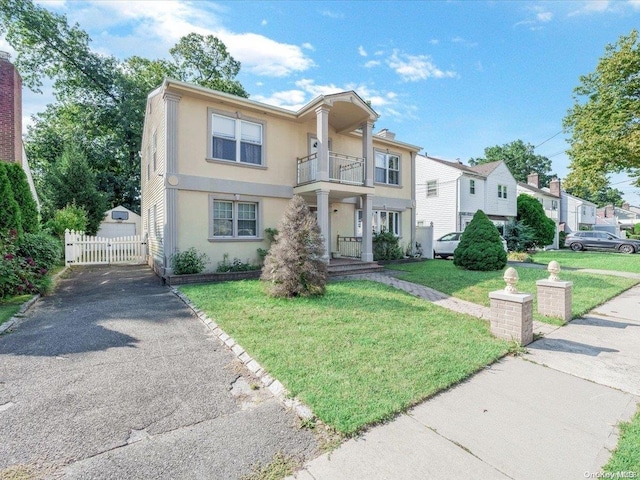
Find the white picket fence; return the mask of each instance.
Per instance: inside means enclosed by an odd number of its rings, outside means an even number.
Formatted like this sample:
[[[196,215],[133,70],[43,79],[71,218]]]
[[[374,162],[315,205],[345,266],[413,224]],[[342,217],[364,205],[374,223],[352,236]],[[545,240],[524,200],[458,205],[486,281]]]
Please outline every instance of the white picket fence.
[[[112,238],[95,237],[86,235],[82,232],[66,229],[65,234],[65,261],[67,265],[123,264],[142,264],[146,262],[147,248],[147,241],[141,235]]]

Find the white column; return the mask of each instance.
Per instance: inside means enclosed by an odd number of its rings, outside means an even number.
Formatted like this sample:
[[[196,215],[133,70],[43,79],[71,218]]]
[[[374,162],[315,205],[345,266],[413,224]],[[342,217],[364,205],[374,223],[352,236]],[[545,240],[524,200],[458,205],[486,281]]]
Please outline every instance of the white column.
[[[374,153],[372,139],[372,133],[373,123],[368,121],[362,124],[362,129],[363,133],[362,140],[363,143],[362,148],[362,154],[365,159],[365,186],[370,187],[374,187]]]
[[[373,194],[362,195],[363,204],[362,213],[362,245],[361,260],[367,262],[373,262],[372,227],[372,216]]]
[[[316,190],[317,206],[317,220],[321,233],[324,238],[325,251],[322,259],[327,263],[329,263],[330,256],[329,255],[331,243],[329,228],[329,191],[325,190]]]
[[[329,143],[328,127],[329,106],[325,105],[320,105],[316,110],[318,149],[317,151],[318,167],[317,180],[322,181],[329,181],[329,151],[328,147]]]
[[[177,216],[178,202],[178,190],[168,185],[167,180],[169,174],[178,172],[178,104],[181,96],[167,92],[164,96],[165,106],[165,163],[164,172],[165,192],[165,200],[163,239],[164,267],[167,274],[171,273],[169,258],[178,250],[178,220]]]

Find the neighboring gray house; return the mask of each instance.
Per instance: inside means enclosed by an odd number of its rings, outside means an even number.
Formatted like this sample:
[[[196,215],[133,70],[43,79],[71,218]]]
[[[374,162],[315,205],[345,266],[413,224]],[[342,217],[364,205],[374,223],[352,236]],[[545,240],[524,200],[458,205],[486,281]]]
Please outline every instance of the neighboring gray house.
[[[560,230],[568,233],[581,230],[588,230],[592,229],[596,223],[596,204],[587,200],[572,195],[561,189],[561,185],[559,180],[550,182],[550,192],[553,194],[559,194],[561,199],[560,206]]]

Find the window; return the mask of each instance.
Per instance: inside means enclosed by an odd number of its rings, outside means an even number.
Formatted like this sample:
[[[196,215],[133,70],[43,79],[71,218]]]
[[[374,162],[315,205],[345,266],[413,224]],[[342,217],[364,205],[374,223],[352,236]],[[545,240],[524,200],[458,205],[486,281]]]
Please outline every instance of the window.
[[[114,220],[128,220],[129,218],[129,212],[125,211],[112,211],[111,214],[111,218]]]
[[[582,215],[586,215],[586,206],[582,206],[582,207],[581,211]]]
[[[551,209],[555,211],[556,210],[558,209],[558,204],[557,200],[552,200],[551,203]]]
[[[426,182],[426,196],[429,197],[434,197],[438,196],[438,184],[437,180],[431,180]]]
[[[212,113],[212,158],[256,165],[262,165],[263,125],[256,123],[232,118]]]
[[[469,187],[469,193],[473,195],[475,195],[475,180],[471,179],[470,178]]]
[[[400,212],[390,211],[384,211],[374,210],[372,213],[372,230],[379,233],[383,229],[386,231],[392,232],[395,236],[400,236]],[[362,210],[357,210],[356,215],[356,236],[362,236]]]
[[[505,185],[498,185],[498,198],[501,198],[506,199],[507,197],[507,186]]]
[[[153,167],[153,171],[157,171],[157,129],[153,131],[152,140],[152,155]]]
[[[399,163],[400,161],[399,156],[391,154],[387,154],[380,152],[375,152],[375,181],[378,183],[384,183],[394,185],[399,185]]]
[[[257,237],[258,227],[257,212],[258,214],[258,204],[251,202],[244,202],[213,200],[213,237]]]

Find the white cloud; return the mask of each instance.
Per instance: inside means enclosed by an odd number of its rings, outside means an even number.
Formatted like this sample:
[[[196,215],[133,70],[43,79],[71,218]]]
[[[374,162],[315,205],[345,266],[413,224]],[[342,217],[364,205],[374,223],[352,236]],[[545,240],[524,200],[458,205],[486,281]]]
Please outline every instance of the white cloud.
[[[372,68],[381,65],[381,61],[377,60],[369,60],[371,61],[367,61],[364,65],[365,68]]]
[[[553,17],[553,13],[551,12],[546,11],[544,12],[538,12],[536,15],[537,20],[544,23],[551,21]]]
[[[267,97],[259,95],[253,95],[250,99],[271,105],[277,106],[295,111],[299,110],[306,103],[306,93],[302,90],[297,90],[293,89],[284,91],[276,92]]]
[[[339,12],[336,12],[328,10],[325,10],[320,12],[321,15],[324,16],[331,18],[338,19],[342,19],[344,18],[344,14]]]
[[[432,45],[437,45],[441,42],[437,39],[432,39],[428,42]]]
[[[261,26],[266,26],[268,23],[269,22],[265,19],[264,18],[261,22]]]
[[[513,26],[525,26],[532,30],[538,30],[542,29],[542,25],[551,21],[554,17],[553,13],[539,5],[535,5],[537,6],[528,7],[527,10],[530,11],[532,16],[524,20],[518,22]]]
[[[368,56],[366,51],[363,46],[359,46],[358,48],[358,52],[360,56],[366,57]]]
[[[415,81],[424,80],[428,78],[452,78],[457,76],[456,72],[452,71],[443,71],[433,64],[431,57],[427,55],[413,55],[402,53],[395,49],[391,56],[387,59],[387,63],[404,81]]]
[[[310,43],[308,42],[306,42],[302,44],[302,48],[312,51],[315,51],[315,47]]]
[[[629,0],[628,2],[631,7],[637,10],[639,10],[640,8],[640,0]]]

